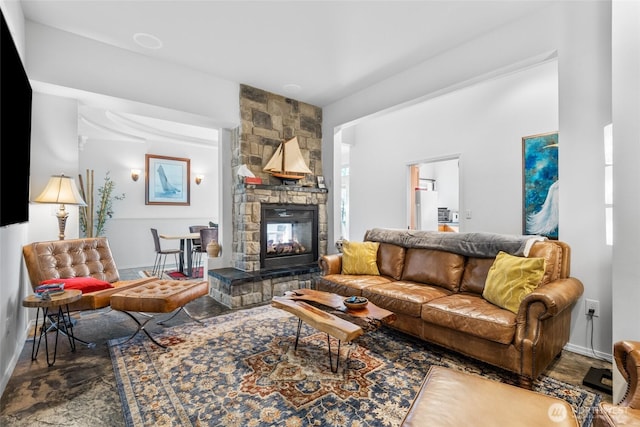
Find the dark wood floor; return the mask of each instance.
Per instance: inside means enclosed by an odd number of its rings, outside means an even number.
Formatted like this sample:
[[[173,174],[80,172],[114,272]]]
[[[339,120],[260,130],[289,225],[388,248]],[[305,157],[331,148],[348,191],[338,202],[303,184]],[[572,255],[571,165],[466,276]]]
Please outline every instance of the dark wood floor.
[[[604,401],[611,402],[612,398],[611,394],[605,392],[600,389],[594,388],[582,383],[590,368],[603,369],[612,369],[612,365],[610,362],[601,360],[596,358],[589,357],[565,350],[558,359],[555,360],[544,374],[564,382],[580,386],[599,394],[602,396]],[[603,378],[602,383],[611,387],[611,381]]]

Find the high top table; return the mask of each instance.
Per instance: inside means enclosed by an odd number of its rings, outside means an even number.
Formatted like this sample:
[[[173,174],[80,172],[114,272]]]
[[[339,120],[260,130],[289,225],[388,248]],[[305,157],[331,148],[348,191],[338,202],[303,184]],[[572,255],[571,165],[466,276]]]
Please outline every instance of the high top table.
[[[200,233],[188,233],[186,234],[175,235],[167,234],[159,234],[159,238],[170,240],[180,240],[180,248],[182,252],[179,257],[179,265],[178,270],[182,273],[191,278],[192,272],[191,245],[193,239],[200,239]],[[185,251],[186,253],[186,268],[184,260]],[[184,250],[186,245],[186,251]]]

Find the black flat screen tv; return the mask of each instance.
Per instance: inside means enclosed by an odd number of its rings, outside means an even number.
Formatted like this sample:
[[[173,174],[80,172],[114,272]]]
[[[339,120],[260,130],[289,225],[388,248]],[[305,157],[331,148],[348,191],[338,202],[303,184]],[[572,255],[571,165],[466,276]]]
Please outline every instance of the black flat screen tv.
[[[6,22],[4,15],[0,12],[1,17],[0,40],[0,226],[27,222],[29,218],[29,190],[30,168],[31,124],[32,89],[21,59]]]

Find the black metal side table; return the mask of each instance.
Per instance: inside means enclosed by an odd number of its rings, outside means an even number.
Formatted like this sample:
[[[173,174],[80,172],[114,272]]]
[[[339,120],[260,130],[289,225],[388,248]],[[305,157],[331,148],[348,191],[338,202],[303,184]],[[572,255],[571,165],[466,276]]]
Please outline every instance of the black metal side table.
[[[26,307],[33,307],[37,308],[36,319],[32,349],[32,360],[36,360],[43,335],[45,339],[45,350],[47,354],[47,360],[48,366],[53,366],[56,359],[58,336],[60,332],[67,336],[72,352],[76,350],[75,343],[75,338],[73,332],[73,324],[69,314],[68,304],[76,301],[80,299],[82,295],[81,290],[67,290],[62,293],[56,295],[52,295],[49,299],[41,298],[34,295],[27,296],[21,304]],[[51,362],[48,347],[47,332],[55,330],[56,335],[53,355],[53,359]],[[42,323],[36,347],[36,334],[38,331],[38,323],[41,310],[42,312]],[[47,319],[52,324],[47,328]]]

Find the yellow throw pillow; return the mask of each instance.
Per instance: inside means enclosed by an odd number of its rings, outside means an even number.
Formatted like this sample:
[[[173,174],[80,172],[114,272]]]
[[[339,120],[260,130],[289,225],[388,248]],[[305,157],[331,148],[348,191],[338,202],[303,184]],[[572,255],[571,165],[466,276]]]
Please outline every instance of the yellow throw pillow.
[[[379,246],[379,242],[356,242],[344,241],[343,245],[342,266],[342,274],[359,275],[380,275],[377,265],[377,254]]]
[[[521,302],[527,295],[537,288],[543,277],[545,269],[545,262],[544,258],[530,258],[514,256],[501,251],[497,255],[493,264],[489,269],[483,293],[483,297],[490,302],[500,307],[511,311],[517,313]]]

